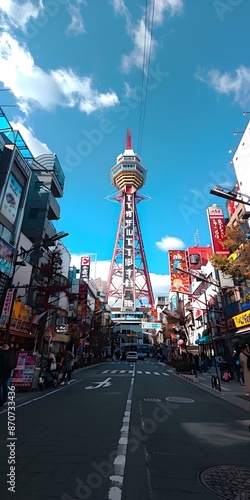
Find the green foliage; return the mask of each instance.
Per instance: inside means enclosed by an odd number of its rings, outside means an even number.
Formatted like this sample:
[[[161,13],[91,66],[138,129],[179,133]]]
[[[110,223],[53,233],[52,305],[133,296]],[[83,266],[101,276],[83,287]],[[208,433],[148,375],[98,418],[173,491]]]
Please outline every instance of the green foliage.
[[[226,227],[226,236],[225,240],[221,243],[224,248],[228,248],[231,253],[229,256],[230,257],[214,254],[210,257],[210,261],[215,268],[223,272],[223,274],[236,278],[243,277],[250,280],[250,241],[248,238],[248,234],[239,226],[234,227]]]

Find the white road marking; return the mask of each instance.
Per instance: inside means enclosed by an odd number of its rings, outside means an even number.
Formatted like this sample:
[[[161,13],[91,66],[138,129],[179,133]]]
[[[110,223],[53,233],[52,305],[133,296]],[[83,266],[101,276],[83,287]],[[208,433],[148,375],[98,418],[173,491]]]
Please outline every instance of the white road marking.
[[[71,384],[67,384],[57,389],[55,389],[52,391],[36,398],[34,398],[14,407],[18,408],[24,406],[39,400],[54,394],[59,391],[66,389],[66,388],[71,386]],[[8,409],[6,409],[1,412],[1,414],[6,413]],[[83,380],[76,380],[75,383],[81,382]]]
[[[108,500],[121,500],[122,496],[122,488],[124,477],[126,461],[127,450],[131,412],[133,389],[135,373],[135,365],[134,365],[132,373],[131,381],[128,396],[124,413],[122,426],[120,432],[120,436],[117,449],[117,453],[113,463],[114,467],[113,474],[109,478],[111,482],[111,485],[109,489],[108,496]]]
[[[103,381],[99,382],[94,382],[92,383],[97,385],[89,386],[85,387],[86,390],[92,390],[104,387],[108,387],[112,385],[111,381],[110,383],[111,378],[108,378]]]
[[[145,374],[151,374],[151,372],[146,371]]]
[[[138,374],[142,374],[142,371],[137,371]]]
[[[155,375],[161,375],[157,372],[154,372]]]
[[[126,373],[126,370],[121,370],[120,373],[122,374]]]
[[[117,373],[118,370],[113,370],[112,369],[111,374]]]
[[[106,370],[104,371],[100,372],[104,374],[105,374],[109,372],[111,370]]]
[[[163,371],[162,375],[167,376],[169,376],[169,374],[164,372]]]

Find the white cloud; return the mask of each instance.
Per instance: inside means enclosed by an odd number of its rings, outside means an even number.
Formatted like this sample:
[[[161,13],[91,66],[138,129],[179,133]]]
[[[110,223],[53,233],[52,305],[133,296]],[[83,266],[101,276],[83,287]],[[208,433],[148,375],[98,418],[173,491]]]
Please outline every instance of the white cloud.
[[[72,69],[61,68],[47,72],[36,65],[27,47],[18,43],[10,34],[4,32],[0,37],[0,81],[7,87],[9,87],[16,98],[20,109],[26,114],[36,108],[42,108],[48,111],[58,106],[67,107],[72,107],[76,106],[82,111],[89,114],[97,110],[114,106],[118,104],[119,100],[115,92],[109,90],[106,94],[94,89],[92,78],[87,76],[80,76],[74,73]]]
[[[227,72],[221,73],[219,70],[213,69],[207,71],[199,67],[196,72],[195,77],[215,90],[219,94],[224,94],[228,96],[232,95],[235,102],[237,102],[242,108],[250,104],[250,69],[241,64],[238,68],[231,72]]]
[[[12,126],[14,130],[18,130],[19,131],[30,150],[34,157],[38,156],[42,154],[51,153],[51,151],[45,143],[43,143],[37,139],[31,127],[26,127],[20,117],[16,117],[13,122],[12,120],[11,122],[11,126]]]
[[[99,278],[107,282],[109,273],[111,261],[98,261],[94,262],[94,258],[91,257],[90,275],[92,279]],[[161,293],[167,293],[170,285],[170,275],[159,275],[154,273],[150,273],[150,277],[152,285],[154,296]],[[78,270],[80,267],[80,258],[84,255],[88,255],[84,252],[80,254],[71,254],[71,261],[70,266],[75,266]]]
[[[17,0],[0,0],[0,23],[1,27],[6,29],[10,25],[15,28],[19,28],[25,32],[27,25],[31,18],[37,19],[44,9],[43,1],[41,0],[34,1],[28,0],[21,0],[20,2]]]
[[[70,3],[69,3],[67,8],[71,17],[71,22],[67,29],[67,33],[71,33],[71,32],[76,35],[80,34],[85,32],[84,23],[83,17],[82,17],[80,8],[80,4],[86,4],[85,0],[76,0],[76,4]]]
[[[124,73],[129,73],[132,67],[135,66],[142,69],[144,60],[148,62],[149,56],[149,49],[151,59],[154,59],[155,51],[157,43],[153,40],[150,33],[148,29],[145,25],[144,19],[141,19],[135,27],[131,27],[129,31],[134,43],[134,47],[130,54],[122,56],[122,62],[121,66]],[[146,51],[144,48],[145,45]]]
[[[123,72],[128,73],[130,72],[133,66],[135,66],[141,69],[144,61],[146,66],[149,61],[154,59],[157,46],[157,42],[152,38],[151,33],[152,23],[154,28],[163,24],[165,11],[173,15],[181,13],[183,9],[183,0],[151,0],[151,2],[148,6],[147,15],[144,11],[142,18],[138,22],[133,25],[129,11],[125,4],[124,0],[109,0],[116,14],[122,15],[125,17],[126,29],[128,34],[134,43],[134,47],[130,53],[122,56],[122,62],[121,67]]]
[[[165,252],[167,252],[172,249],[181,249],[185,248],[185,243],[180,239],[176,237],[172,237],[167,235],[161,239],[161,241],[156,242],[156,247]]]
[[[150,277],[154,295],[155,296],[159,294],[165,293],[167,294],[169,290],[170,284],[170,275],[161,275],[153,273],[150,273]]]
[[[179,14],[182,12],[183,8],[183,0],[155,0],[154,15],[154,24],[161,25],[163,24],[165,11],[166,12],[170,12],[170,15],[174,15]]]

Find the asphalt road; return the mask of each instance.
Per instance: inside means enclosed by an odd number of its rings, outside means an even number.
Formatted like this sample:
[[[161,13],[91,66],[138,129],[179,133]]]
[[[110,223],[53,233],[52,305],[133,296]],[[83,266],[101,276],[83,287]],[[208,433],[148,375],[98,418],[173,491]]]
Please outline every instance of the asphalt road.
[[[241,500],[250,500],[250,414],[243,409],[177,376],[165,366],[158,365],[155,359],[137,363],[109,362],[73,373],[72,384],[41,392],[17,393],[15,397],[16,408],[14,413],[12,404],[0,411],[0,498],[4,500],[9,498],[33,500],[74,500],[79,499],[108,500],[208,500],[218,498]]]

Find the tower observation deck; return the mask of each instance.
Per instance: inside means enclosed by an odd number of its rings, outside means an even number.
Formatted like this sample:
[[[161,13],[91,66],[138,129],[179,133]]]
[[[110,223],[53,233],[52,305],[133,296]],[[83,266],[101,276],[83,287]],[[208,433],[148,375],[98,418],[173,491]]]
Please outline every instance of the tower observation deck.
[[[148,270],[136,206],[138,202],[146,198],[137,191],[142,188],[146,181],[147,169],[141,164],[141,160],[138,154],[134,153],[132,146],[132,140],[131,131],[128,129],[124,153],[118,156],[116,164],[110,169],[111,181],[113,185],[120,193],[112,197],[122,205],[110,269],[107,287],[107,300],[112,299],[113,304],[118,303],[122,311],[135,311],[138,306],[144,306],[153,307],[154,301],[150,278]]]

